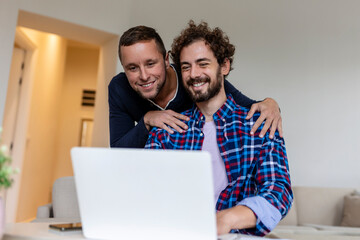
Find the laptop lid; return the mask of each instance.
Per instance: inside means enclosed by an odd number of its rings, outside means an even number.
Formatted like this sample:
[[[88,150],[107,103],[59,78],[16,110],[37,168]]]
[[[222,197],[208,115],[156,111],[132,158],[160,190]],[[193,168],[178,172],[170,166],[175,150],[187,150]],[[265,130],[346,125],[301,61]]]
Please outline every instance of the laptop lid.
[[[210,156],[207,152],[195,151],[126,149],[92,148],[81,148],[75,147],[71,151],[74,172],[84,236],[88,238],[107,239],[196,239],[216,239],[216,226],[213,194],[212,173]]]

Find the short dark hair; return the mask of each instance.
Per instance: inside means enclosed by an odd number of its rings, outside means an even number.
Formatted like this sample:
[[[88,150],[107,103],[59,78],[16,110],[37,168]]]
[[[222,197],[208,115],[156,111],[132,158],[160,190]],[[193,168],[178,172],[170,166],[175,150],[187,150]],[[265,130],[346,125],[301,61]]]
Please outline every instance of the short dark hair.
[[[232,70],[232,66],[233,58],[235,51],[235,45],[230,44],[228,36],[218,27],[212,30],[207,23],[203,21],[198,25],[195,24],[193,20],[190,20],[187,28],[183,30],[179,36],[175,38],[172,44],[171,57],[174,63],[180,68],[180,54],[183,48],[198,40],[204,40],[207,45],[209,45],[215,56],[219,65],[223,64],[226,58],[230,60],[230,70]]]
[[[166,50],[163,42],[161,38],[154,28],[149,27],[140,25],[142,26],[139,26],[133,27],[124,32],[119,41],[119,44],[118,51],[120,62],[121,60],[121,46],[130,46],[138,42],[143,41],[152,40],[154,39],[158,49],[165,59],[166,55]]]

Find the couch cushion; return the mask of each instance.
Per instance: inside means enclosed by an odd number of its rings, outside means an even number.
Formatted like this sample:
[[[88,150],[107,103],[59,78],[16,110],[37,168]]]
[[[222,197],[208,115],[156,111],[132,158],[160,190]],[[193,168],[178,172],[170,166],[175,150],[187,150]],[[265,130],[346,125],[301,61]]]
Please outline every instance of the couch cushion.
[[[315,227],[307,226],[297,226],[283,225],[279,225],[275,227],[272,232],[275,233],[312,233],[318,231]]]
[[[73,176],[69,177],[63,177],[56,180],[53,186],[52,198],[53,204],[53,208],[54,218],[80,218],[79,208],[78,203],[75,185],[74,178]]]
[[[360,227],[360,196],[356,194],[352,194],[350,195],[346,195],[344,198],[344,207],[343,216],[341,224],[341,226],[356,227]]]
[[[355,227],[351,227],[333,226],[322,225],[312,224],[306,224],[302,227],[311,227],[316,229],[324,233],[340,235],[359,236],[360,236],[360,228]]]
[[[314,187],[295,187],[293,188],[296,201],[298,225],[311,224],[317,224],[335,226],[339,226],[342,218],[343,208],[344,196],[354,191],[354,189],[350,188],[336,188]]]

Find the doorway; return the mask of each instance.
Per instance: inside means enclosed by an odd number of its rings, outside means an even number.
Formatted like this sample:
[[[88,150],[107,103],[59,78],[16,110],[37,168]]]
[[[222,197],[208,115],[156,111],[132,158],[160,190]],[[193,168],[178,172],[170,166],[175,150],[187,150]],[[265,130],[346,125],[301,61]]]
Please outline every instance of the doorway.
[[[95,130],[90,132],[95,133],[97,122],[106,122],[107,104],[106,93],[108,81],[115,75],[117,56],[113,53],[117,46],[118,36],[91,29],[90,34],[97,33],[97,40],[104,40],[97,44],[87,42],[87,29],[76,25],[73,40],[69,35],[71,25],[52,18],[50,22],[56,22],[51,33],[42,31],[42,28],[30,23],[32,14],[39,20],[39,15],[20,11],[18,25],[32,25],[31,28],[18,27],[17,34],[22,36],[14,41],[18,43],[27,39],[32,45],[25,58],[30,60],[30,64],[26,64],[24,69],[26,77],[22,80],[27,84],[26,90],[22,89],[20,99],[26,99],[25,103],[20,101],[17,121],[9,121],[14,123],[21,119],[22,124],[14,124],[22,144],[17,145],[19,149],[15,151],[15,144],[12,153],[14,161],[16,153],[21,173],[15,177],[15,185],[7,192],[6,222],[21,222],[33,220],[36,214],[37,207],[51,202],[51,189],[53,183],[58,177],[72,175],[72,168],[70,159],[69,148],[79,145],[81,132],[80,128],[83,119],[91,119]],[[81,106],[81,95],[84,89],[95,91],[100,98],[96,100],[96,107]],[[67,27],[65,36],[61,35],[65,25]],[[100,136],[95,139],[106,139],[108,136]],[[81,28],[82,37],[76,36]],[[4,129],[12,128],[4,125]],[[48,17],[40,16],[46,20]],[[12,95],[9,91],[7,95]]]

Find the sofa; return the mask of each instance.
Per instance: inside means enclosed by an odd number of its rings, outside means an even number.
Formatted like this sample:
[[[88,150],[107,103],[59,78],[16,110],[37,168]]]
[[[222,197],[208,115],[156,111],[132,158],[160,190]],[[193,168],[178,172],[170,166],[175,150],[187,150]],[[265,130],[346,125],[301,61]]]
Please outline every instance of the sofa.
[[[80,215],[77,197],[75,183],[73,175],[66,177],[62,177],[56,180],[53,185],[52,192],[52,203],[41,206],[38,207],[37,212],[36,219],[32,222],[80,222]]]
[[[272,231],[272,235],[279,236],[296,236],[296,234],[305,235],[309,235],[309,239],[311,239],[310,235],[314,236],[317,235],[335,235],[348,236],[352,236],[360,239],[360,194],[355,188],[336,188],[314,187],[306,187],[296,186],[293,187],[294,199],[293,205],[288,214],[280,222],[276,228]]]

